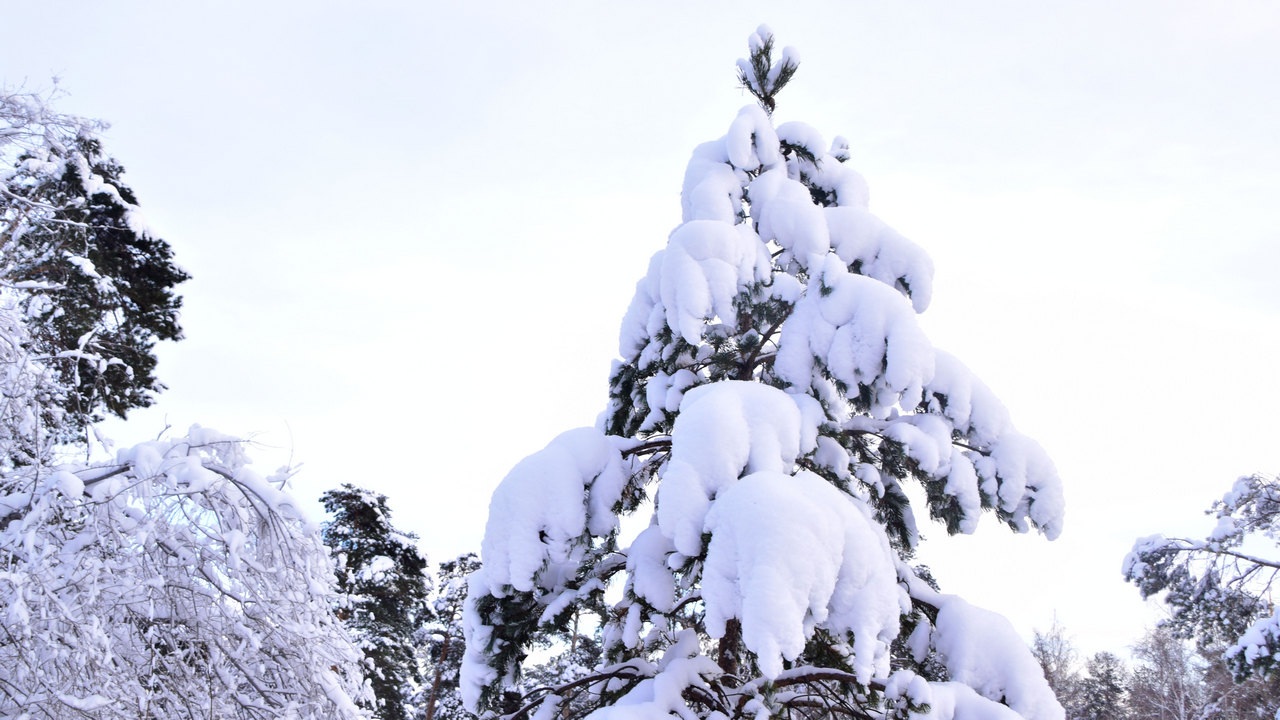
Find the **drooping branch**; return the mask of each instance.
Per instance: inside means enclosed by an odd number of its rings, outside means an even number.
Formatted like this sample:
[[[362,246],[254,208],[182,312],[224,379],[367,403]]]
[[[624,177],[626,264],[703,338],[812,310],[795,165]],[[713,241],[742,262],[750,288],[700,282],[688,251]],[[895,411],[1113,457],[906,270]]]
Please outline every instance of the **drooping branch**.
[[[659,452],[665,450],[669,450],[671,446],[671,439],[668,435],[652,440],[620,452],[623,457],[629,457],[633,456]]]
[[[612,670],[591,675],[557,686],[542,686],[529,691],[521,698],[522,706],[516,711],[505,717],[511,720],[527,717],[531,711],[539,706],[548,695],[562,696],[566,693],[574,689],[613,679],[630,680],[639,680],[648,676],[639,668],[632,665],[623,665]]]

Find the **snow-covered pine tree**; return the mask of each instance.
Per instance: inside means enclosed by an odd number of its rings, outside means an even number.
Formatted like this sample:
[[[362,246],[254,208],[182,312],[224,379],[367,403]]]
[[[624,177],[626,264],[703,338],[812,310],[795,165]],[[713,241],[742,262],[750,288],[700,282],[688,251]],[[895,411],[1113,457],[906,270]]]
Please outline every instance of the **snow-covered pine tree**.
[[[420,673],[424,680],[412,703],[415,708],[414,720],[461,720],[470,716],[462,707],[458,692],[460,671],[465,644],[462,627],[468,579],[481,566],[476,553],[466,553],[439,565],[430,604],[434,617],[416,633]]]
[[[122,182],[124,168],[104,152],[98,135],[106,126],[102,123],[53,112],[45,96],[0,91],[0,272],[5,291],[28,317],[30,348],[62,390],[44,425],[62,442],[79,438],[87,424],[102,419],[107,412],[123,417],[129,409],[149,406],[164,387],[156,376],[155,342],[183,337],[178,321],[181,300],[173,288],[190,277],[174,263],[171,246],[147,229],[133,191]]]
[[[1060,532],[1063,502],[1057,471],[1038,445],[1014,430],[1004,406],[958,360],[932,347],[915,319],[929,304],[933,269],[929,256],[869,212],[867,185],[849,165],[849,146],[799,122],[774,123],[777,94],[796,72],[798,57],[789,47],[775,60],[773,35],[763,26],[750,39],[750,58],[738,62],[741,83],[760,103],[741,109],[725,136],[695,149],[682,190],[683,220],[653,258],[622,324],[620,359],[611,372],[609,406],[597,426],[568,431],[516,466],[495,490],[482,548],[483,567],[472,579],[465,623],[468,641],[461,692],[476,712],[563,718],[563,706],[593,708],[592,718],[699,717],[1017,718],[1061,720],[1063,713],[1026,645],[1004,618],[932,588],[910,564],[919,536],[905,481],[919,483],[929,513],[952,533],[971,532],[986,509],[1020,533],[1036,527],[1052,539]],[[586,678],[513,696],[524,656],[539,628],[562,630],[579,609],[599,611],[607,659]],[[622,547],[618,520],[639,512],[649,513],[649,525]]]
[[[350,604],[339,613],[364,653],[369,666],[368,676],[376,697],[375,716],[383,720],[406,720],[410,715],[409,700],[415,687],[421,680],[416,662],[413,637],[415,630],[431,615],[428,605],[429,579],[426,574],[427,562],[416,547],[416,536],[396,529],[392,524],[386,496],[345,483],[341,488],[328,491],[321,498],[325,508],[334,518],[322,530],[324,540],[338,560],[337,583],[339,592],[347,596]]]
[[[1115,654],[1108,652],[1100,652],[1095,654],[1086,661],[1086,674],[1080,681],[1079,686],[1078,717],[1082,720],[1126,720],[1128,713],[1126,696],[1129,673],[1121,659]]]
[[[1254,475],[1241,477],[1208,511],[1217,518],[1217,525],[1207,538],[1170,538],[1159,534],[1137,540],[1124,562],[1123,571],[1126,580],[1135,583],[1144,598],[1161,593],[1173,614],[1167,625],[1181,638],[1195,638],[1204,646],[1225,645],[1224,659],[1239,681],[1253,675],[1273,682],[1280,679],[1280,606],[1274,601],[1275,583],[1280,577],[1280,478]]]

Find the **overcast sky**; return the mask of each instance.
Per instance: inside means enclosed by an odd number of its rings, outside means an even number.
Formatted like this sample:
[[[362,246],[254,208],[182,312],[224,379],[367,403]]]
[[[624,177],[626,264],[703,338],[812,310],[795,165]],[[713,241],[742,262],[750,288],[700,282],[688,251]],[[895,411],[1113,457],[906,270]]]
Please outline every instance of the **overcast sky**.
[[[932,253],[938,272],[925,330],[982,376],[1057,462],[1068,492],[1067,528],[1057,542],[1008,533],[989,517],[976,537],[947,541],[940,526],[928,529],[925,555],[947,590],[1008,615],[1025,634],[1060,619],[1086,651],[1123,648],[1154,617],[1118,575],[1122,557],[1138,535],[1205,531],[1202,510],[1240,474],[1277,470],[1280,227],[1274,198],[1280,186],[1280,6],[1267,2],[856,2],[556,3],[38,3],[1,1],[0,83],[40,90],[60,77],[59,110],[111,121],[105,147],[120,160],[154,228],[194,278],[184,286],[186,341],[162,348],[159,374],[170,387],[157,406],[110,430],[125,442],[196,423],[258,437],[267,463],[303,462],[295,490],[307,498],[347,481],[388,494],[398,524],[417,533],[434,561],[478,547],[490,492],[510,466],[563,430],[592,423],[603,406],[619,321],[648,259],[678,222],[680,177],[693,146],[721,135],[749,97],[735,87],[734,64],[756,24],[766,21],[803,61],[776,114],[850,139],[855,165],[871,183],[873,211]]]

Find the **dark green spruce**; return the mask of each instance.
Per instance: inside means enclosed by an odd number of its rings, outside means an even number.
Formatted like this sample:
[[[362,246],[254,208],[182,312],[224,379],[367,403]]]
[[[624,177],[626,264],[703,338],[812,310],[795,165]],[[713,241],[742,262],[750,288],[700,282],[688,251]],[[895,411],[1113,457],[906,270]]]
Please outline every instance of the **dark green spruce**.
[[[386,496],[345,483],[341,488],[328,491],[321,498],[325,508],[334,518],[322,530],[322,537],[338,561],[337,573],[338,589],[350,599],[350,605],[338,612],[366,657],[366,672],[376,696],[375,716],[381,720],[407,720],[411,715],[410,699],[422,679],[416,663],[414,633],[432,614],[428,602],[430,587],[426,573],[427,561],[416,547],[416,536],[396,529],[391,523]]]

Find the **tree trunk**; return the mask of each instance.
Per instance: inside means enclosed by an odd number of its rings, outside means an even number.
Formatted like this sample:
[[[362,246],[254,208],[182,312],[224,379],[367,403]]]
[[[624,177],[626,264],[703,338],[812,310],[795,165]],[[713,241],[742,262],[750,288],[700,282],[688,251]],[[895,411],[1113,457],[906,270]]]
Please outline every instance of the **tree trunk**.
[[[431,691],[428,697],[425,713],[425,720],[433,720],[435,707],[439,692],[443,669],[447,658],[451,639],[451,635],[446,632],[441,648],[440,655],[436,662],[435,671]]]
[[[741,642],[741,624],[737,618],[731,618],[726,624],[725,634],[720,640],[719,644],[717,662],[722,671],[727,675],[736,677],[739,672],[739,654]],[[724,684],[730,687],[734,687],[738,684],[735,679],[727,679]]]

